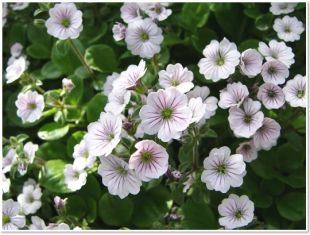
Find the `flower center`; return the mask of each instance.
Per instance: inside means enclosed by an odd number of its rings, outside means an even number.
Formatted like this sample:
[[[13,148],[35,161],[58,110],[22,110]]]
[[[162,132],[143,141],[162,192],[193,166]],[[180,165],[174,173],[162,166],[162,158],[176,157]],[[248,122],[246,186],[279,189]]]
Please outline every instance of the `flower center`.
[[[70,25],[71,24],[69,19],[67,18],[66,18],[62,20],[61,24],[66,28],[68,28]]]
[[[220,55],[219,56],[216,61],[216,64],[220,66],[224,65],[225,61],[223,57]]]
[[[238,210],[235,214],[235,216],[237,219],[241,219],[243,216],[243,215],[242,211]]]
[[[276,69],[273,67],[269,67],[268,69],[268,73],[271,75],[276,73]]]
[[[245,144],[244,146],[243,144],[243,150],[247,152],[248,151],[252,148],[251,147],[249,144]]]
[[[79,171],[78,173],[77,171],[73,173],[73,177],[77,179],[78,179],[80,174],[79,175]]]
[[[37,106],[36,105],[35,103],[28,103],[27,106],[27,108],[31,110],[35,110]]]
[[[298,98],[303,98],[305,95],[305,91],[303,90],[298,90],[297,95]]]
[[[150,162],[152,160],[153,156],[154,155],[150,152],[148,151],[145,151],[141,152],[141,160],[144,162]]]
[[[161,117],[164,119],[170,119],[172,117],[173,111],[172,109],[167,107],[168,108],[164,108],[161,112]]]
[[[276,53],[272,53],[271,56],[272,58],[277,59],[278,59],[278,55]]]
[[[2,223],[3,225],[9,223],[10,223],[11,219],[10,216],[6,215],[3,215],[2,218]]]
[[[252,119],[252,116],[250,115],[245,115],[244,118],[244,122],[248,124],[251,123]]]
[[[291,30],[289,26],[285,26],[284,30],[286,33],[290,33],[291,31]]]
[[[147,32],[143,31],[140,35],[140,37],[142,41],[146,41],[149,40],[149,36]]]
[[[108,141],[112,141],[113,140],[115,136],[114,133],[109,133],[107,136]]]
[[[29,196],[27,201],[29,202],[27,203],[33,203],[34,201],[34,200],[33,196]]]
[[[274,98],[276,94],[275,93],[273,90],[269,90],[267,93],[268,97],[273,98]]]
[[[224,164],[220,164],[219,166],[218,164],[217,171],[218,173],[225,174],[226,172],[226,165]]]
[[[173,86],[177,86],[181,83],[177,80],[173,79],[172,81],[171,79],[171,85]]]
[[[86,150],[83,154],[83,157],[87,159],[89,156],[88,150],[87,152]]]
[[[127,170],[121,166],[120,166],[116,168],[116,170],[118,173],[119,174],[124,176],[127,175]]]
[[[162,10],[161,11],[161,7],[155,7],[155,12],[158,14],[160,14]]]

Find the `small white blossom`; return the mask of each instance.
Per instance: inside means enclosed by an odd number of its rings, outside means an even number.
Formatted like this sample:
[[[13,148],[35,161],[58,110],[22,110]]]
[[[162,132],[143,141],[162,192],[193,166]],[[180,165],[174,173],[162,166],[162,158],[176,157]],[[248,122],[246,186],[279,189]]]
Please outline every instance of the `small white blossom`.
[[[198,123],[204,117],[206,108],[207,105],[202,101],[201,97],[196,97],[198,98],[192,98],[189,100],[188,107],[191,109],[192,113],[192,117],[191,122]]]
[[[18,11],[22,10],[28,7],[29,5],[29,3],[27,2],[19,2],[12,4],[9,6],[13,9],[11,10]]]
[[[276,31],[279,38],[287,42],[292,42],[300,39],[300,33],[301,35],[304,31],[304,28],[303,23],[296,18],[297,17],[284,16],[282,19],[278,18],[274,21],[273,29]]]
[[[281,2],[272,2],[270,8],[269,7],[270,12],[274,15],[278,15],[292,13],[297,5],[297,3]]]
[[[285,101],[285,97],[283,92],[281,88],[278,86],[274,84],[270,83],[265,83],[260,86],[257,94],[257,98],[262,101],[263,105],[268,109],[278,109],[284,105]]]
[[[25,215],[32,214],[36,213],[38,209],[40,209],[42,205],[41,198],[42,194],[41,189],[39,186],[40,185],[35,185],[27,183],[25,185],[24,183],[22,194],[18,195],[17,199],[20,204],[21,207],[23,212]]]
[[[6,173],[10,171],[12,166],[14,165],[12,164],[15,164],[17,159],[17,155],[15,149],[11,148],[10,148],[6,154],[2,159],[2,173]]]
[[[235,72],[235,68],[239,63],[240,54],[237,49],[236,44],[231,42],[225,38],[221,42],[215,41],[217,40],[212,40],[210,44],[206,46],[202,54],[206,57],[200,60],[198,64],[199,68],[199,72],[204,75],[207,80],[211,80],[215,82],[219,81],[221,79],[226,79]]]
[[[262,68],[263,59],[261,55],[254,49],[248,49],[241,53],[240,63],[240,67],[241,73],[251,78],[252,77],[254,77],[260,73]]]
[[[21,76],[27,68],[27,63],[25,57],[21,56],[20,58],[16,59],[6,68],[6,72],[5,77],[7,81],[6,81],[8,84],[13,82],[20,78]]]
[[[71,79],[63,78],[62,81],[62,86],[65,91],[69,93],[75,88],[75,86],[72,80]]]
[[[206,183],[207,188],[210,190],[221,191],[219,192],[226,193],[230,187],[240,187],[243,182],[243,178],[246,173],[246,166],[243,160],[243,155],[239,154],[230,155],[232,150],[225,146],[218,149],[214,148],[210,151],[209,155],[204,161],[204,170],[201,177],[202,182]]]
[[[46,228],[46,230],[70,230],[70,228],[68,224],[64,223],[57,224],[55,223],[50,223]]]
[[[36,92],[37,91],[30,91],[30,90],[25,93],[21,93],[19,94],[15,103],[16,107],[18,108],[17,112],[17,116],[21,118],[23,122],[34,122],[39,119],[40,119],[43,110],[45,106],[44,101],[44,97]]]
[[[155,54],[159,53],[161,49],[160,45],[163,40],[162,30],[149,18],[142,20],[137,20],[128,24],[125,40],[128,48],[133,55],[138,55],[142,58],[148,58],[148,59],[152,58]]]
[[[172,14],[172,10],[170,9],[166,9],[166,6],[168,6],[168,3],[148,3],[149,7],[148,7],[145,9],[144,10],[147,15],[153,20],[155,20],[162,21],[166,19]]]
[[[115,115],[118,115],[122,113],[125,109],[130,100],[131,94],[131,92],[126,90],[121,90],[119,91],[113,91],[109,94],[108,98],[108,102],[105,107],[104,110]]]
[[[192,89],[195,86],[192,82],[194,77],[192,72],[187,69],[186,66],[184,69],[183,66],[179,63],[173,65],[169,64],[166,69],[167,70],[162,70],[158,72],[159,78],[159,83],[161,87],[165,88],[174,87],[178,90],[183,93],[185,93]]]
[[[270,60],[272,61],[268,61],[263,64],[261,75],[262,75],[264,82],[272,83],[276,85],[285,83],[285,81],[289,76],[289,70],[287,66],[283,63],[277,60]]]
[[[306,83],[306,77],[301,75],[297,75],[293,78],[295,79],[288,80],[283,90],[285,96],[285,100],[293,107],[301,107],[306,108],[307,104],[307,100]]]
[[[106,80],[103,87],[103,93],[106,97],[107,96],[112,92],[113,88],[113,82],[118,78],[120,74],[119,73],[113,72],[111,75],[107,76]]]
[[[219,219],[219,223],[220,225],[225,227],[225,229],[233,229],[246,226],[247,225],[253,220],[254,214],[254,203],[245,195],[240,196],[240,197],[234,194],[230,194],[228,198],[224,199],[220,205],[218,206],[218,210],[221,217]]]
[[[113,36],[114,40],[116,41],[120,41],[124,39],[126,35],[126,26],[123,24],[118,22],[114,24],[112,28]]]
[[[239,137],[250,138],[263,124],[264,115],[262,111],[260,111],[261,107],[261,105],[259,101],[254,101],[250,98],[247,98],[243,103],[243,107],[231,107],[229,110],[229,115],[228,119],[230,126],[230,127],[233,131],[236,137]]]
[[[44,220],[37,216],[31,216],[31,221],[33,223],[29,225],[29,230],[44,230],[46,229],[46,225],[44,221]]]
[[[59,39],[64,40],[69,38],[74,39],[78,38],[83,28],[82,21],[82,12],[76,8],[75,4],[66,2],[66,3],[55,4],[55,6],[49,10],[49,17],[45,24],[48,34],[49,34]]]
[[[98,168],[98,173],[102,178],[102,182],[108,189],[109,193],[113,195],[118,195],[122,199],[128,196],[129,193],[135,195],[139,193],[142,183],[140,179],[136,175],[135,171],[131,170],[126,162],[120,158],[110,155],[106,157],[100,157],[101,163]]]
[[[220,91],[220,99],[218,103],[219,107],[223,108],[221,109],[226,109],[231,107],[235,107],[235,106],[239,107],[246,98],[248,97],[249,93],[247,86],[244,85],[240,82],[235,83],[227,84],[227,87],[224,89]]]
[[[270,150],[272,147],[277,145],[277,141],[280,136],[281,126],[274,120],[270,118],[265,117],[263,121],[263,125],[257,130],[253,137],[253,143],[257,150],[262,150],[260,149],[266,150]]]
[[[129,23],[137,21],[143,18],[141,17],[140,12],[140,8],[138,3],[132,2],[125,2],[121,8],[120,7],[121,14],[121,18],[123,19],[125,23]]]
[[[35,156],[35,154],[39,147],[37,144],[33,144],[32,142],[27,142],[24,146],[24,154],[29,161],[29,163],[33,163]]]
[[[253,143],[253,141],[247,141],[249,142],[244,142],[240,144],[238,148],[236,149],[236,153],[241,154],[243,156],[243,160],[246,162],[251,162],[258,158],[258,153],[256,148]]]
[[[12,57],[16,58],[20,57],[22,53],[23,45],[18,42],[16,43],[15,43],[11,46],[10,51]]]
[[[9,192],[11,183],[10,178],[6,178],[5,174],[3,172],[2,175],[2,192],[5,193]]]
[[[259,42],[259,47],[258,49],[260,53],[264,56],[267,61],[276,60],[278,60],[284,64],[289,68],[295,62],[294,57],[295,56],[293,52],[292,53],[292,48],[287,46],[284,42],[279,42],[275,40],[271,40],[267,46],[267,44],[263,42]]]
[[[84,169],[84,165],[80,164],[80,160],[76,159],[75,160],[73,164],[68,164],[65,166],[64,173],[65,182],[69,190],[70,189],[72,191],[76,191],[80,189],[81,189],[82,186],[86,184],[87,173],[86,172]]]
[[[54,206],[57,210],[64,209],[66,204],[67,198],[65,198],[63,199],[58,196],[55,196],[54,199]]]
[[[122,120],[120,116],[116,116],[112,114],[102,112],[98,121],[90,123],[87,128],[88,132],[85,138],[88,149],[90,154],[94,156],[106,156],[110,154],[120,141],[120,137],[122,126]]]
[[[4,2],[3,4],[2,2],[2,27],[6,24],[8,12],[8,4]]]
[[[186,181],[182,184],[184,185],[182,192],[183,190],[183,193],[186,193],[190,188],[193,184],[195,182],[196,176],[195,172],[194,172],[190,174],[189,174]]]
[[[84,167],[85,168],[91,168],[93,165],[96,159],[96,156],[91,156],[87,145],[84,139],[82,139],[80,143],[74,146],[74,149],[73,156],[75,159],[79,158],[81,159],[80,162]]]
[[[5,230],[17,230],[24,227],[26,223],[25,216],[19,215],[20,211],[20,207],[19,203],[12,200],[13,199],[9,199],[2,202],[2,229]]]

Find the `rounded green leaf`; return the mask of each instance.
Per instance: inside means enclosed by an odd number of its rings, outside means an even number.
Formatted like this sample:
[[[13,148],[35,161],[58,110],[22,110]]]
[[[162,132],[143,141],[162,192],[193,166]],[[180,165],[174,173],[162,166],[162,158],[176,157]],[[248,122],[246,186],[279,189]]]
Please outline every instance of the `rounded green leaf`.
[[[74,146],[80,143],[80,141],[84,138],[82,137],[86,134],[85,133],[84,131],[76,131],[78,132],[74,132],[69,138],[67,142],[67,146],[66,149],[67,153],[71,158],[73,153],[74,149]]]
[[[62,74],[57,68],[50,60],[49,62],[48,62],[43,66],[41,70],[41,74],[43,77],[43,79],[54,79],[59,78]]]
[[[50,160],[45,163],[41,170],[39,174],[39,179],[40,185],[41,185],[51,192],[58,193],[69,193],[70,191],[67,187],[64,181],[64,170],[65,166],[67,163],[62,160]]]
[[[292,192],[280,197],[279,197],[277,201],[276,200],[277,209],[282,217],[292,221],[299,221],[305,218],[306,212],[306,195],[305,193],[297,192]]]
[[[131,218],[133,211],[133,203],[130,198],[126,197],[127,198],[121,199],[117,196],[113,196],[107,193],[106,193],[100,198],[98,208],[99,215],[101,219],[105,224],[115,226],[122,226],[120,227],[128,226],[130,223]]]
[[[102,44],[98,44],[100,45],[94,45],[88,48],[87,49],[84,57],[88,65],[93,69],[102,72],[111,72],[115,71],[118,65],[118,60],[117,62],[116,56],[113,49],[109,46]]]
[[[42,127],[39,129],[38,134],[39,138],[40,138],[43,140],[55,140],[59,139],[63,137],[67,134],[69,130],[69,126],[68,125],[64,125],[57,123],[49,123],[47,124],[46,124]]]
[[[107,97],[101,94],[98,94],[92,98],[87,105],[87,113],[86,111],[88,121],[91,122],[97,121],[99,117],[101,112],[103,112],[105,106],[107,102]]]
[[[45,160],[60,159],[67,159],[66,150],[65,146],[63,143],[56,141],[49,141],[51,142],[46,142],[41,145],[36,153],[36,156],[40,157],[40,158]]]
[[[68,216],[69,215],[74,216],[80,219],[85,217],[87,210],[87,206],[85,200],[80,196],[76,195],[72,195],[68,197],[66,207]]]

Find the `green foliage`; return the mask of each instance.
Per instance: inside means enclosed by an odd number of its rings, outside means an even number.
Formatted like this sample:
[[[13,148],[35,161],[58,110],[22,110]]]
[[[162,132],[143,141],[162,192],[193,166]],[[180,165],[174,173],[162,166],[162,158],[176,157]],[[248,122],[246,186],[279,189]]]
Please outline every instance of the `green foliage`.
[[[102,111],[104,107],[107,102],[107,97],[101,94],[98,94],[92,98],[89,102],[87,106],[87,110],[86,112],[88,121],[90,122],[94,122],[95,121],[99,118],[100,114]]]
[[[50,141],[51,140],[55,140],[59,139],[63,137],[67,134],[69,130],[69,126],[68,125],[64,125],[57,123],[50,123],[46,124],[42,127],[39,130],[38,135],[42,140],[46,140]]]

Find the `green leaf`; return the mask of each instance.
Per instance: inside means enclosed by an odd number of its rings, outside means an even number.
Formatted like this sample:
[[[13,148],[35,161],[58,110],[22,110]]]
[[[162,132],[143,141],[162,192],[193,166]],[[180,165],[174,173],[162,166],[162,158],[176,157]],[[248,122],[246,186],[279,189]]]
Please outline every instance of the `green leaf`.
[[[4,47],[4,51],[6,48],[9,52],[11,46],[15,43],[18,42],[22,44],[23,45],[25,45],[27,38],[27,33],[26,31],[27,25],[19,23],[13,23],[8,29],[8,31],[6,35],[3,39],[6,40],[6,44],[5,42],[6,47]]]
[[[32,57],[32,58],[39,59],[46,59],[50,58],[50,50],[48,48],[41,44],[33,44],[29,46],[28,46],[26,50],[28,55]]]
[[[255,19],[259,16],[260,16],[261,13],[259,9],[257,8],[259,7],[252,7],[254,8],[250,8],[244,9],[244,14],[251,18]]]
[[[285,185],[278,180],[272,179],[273,180],[269,180],[263,179],[265,180],[262,180],[260,185],[261,191],[264,191],[264,193],[269,193],[267,194],[273,195],[275,196],[280,195],[284,192],[285,188]]]
[[[41,70],[41,74],[42,74],[44,80],[47,79],[55,79],[59,78],[62,74],[57,68],[51,61],[50,61],[45,64],[44,65]]]
[[[101,195],[101,191],[102,185],[100,184],[95,176],[90,174],[91,175],[88,175],[86,184],[78,191],[78,194],[84,197],[84,198],[88,197],[92,197],[93,198],[97,201],[98,201]]]
[[[58,40],[54,45],[52,49],[51,59],[53,63],[58,69],[60,71],[64,74],[66,75],[70,75],[74,73],[75,69],[82,65],[79,59],[71,47],[70,42],[67,40]],[[74,40],[74,42],[77,47],[82,54],[84,49],[82,44],[77,40]]]
[[[195,34],[191,36],[191,40],[196,50],[201,53],[207,44],[208,45],[211,41],[212,40],[216,40],[217,38],[217,34],[212,30],[208,28],[204,27],[205,28],[198,29],[196,33]]]
[[[273,16],[271,13],[266,13],[268,14],[260,15],[260,16],[256,18],[255,23],[255,24],[257,28],[258,29],[262,31],[266,31],[267,30],[271,27],[272,27]]]
[[[208,204],[201,202],[197,202],[190,199],[184,204],[181,206],[184,216],[184,220],[181,222],[184,229],[215,229],[218,227],[215,218],[214,213]]]
[[[283,175],[278,175],[277,178],[282,182],[288,185],[293,188],[305,188],[306,186],[306,171],[303,167],[300,169],[296,169],[298,170],[292,171],[288,176],[287,174]]]
[[[94,25],[94,26],[89,25],[83,29],[83,30],[79,38],[82,41],[88,44],[92,44],[95,43],[101,39],[106,33],[108,28],[107,23],[103,23],[105,22],[101,23],[99,27]]]
[[[39,129],[38,134],[39,138],[40,138],[43,140],[47,140],[47,141],[51,140],[55,140],[59,139],[63,137],[67,134],[69,130],[69,126],[68,125],[64,125],[57,123],[50,123],[46,124],[42,127]]]
[[[179,44],[182,44],[183,42],[182,38],[181,40],[180,37],[176,34],[171,32],[166,34],[165,33],[164,42],[163,40],[163,45],[167,46],[171,46]]]
[[[209,15],[209,6],[208,4],[200,3],[187,3],[183,5],[181,14],[180,15],[179,19],[179,23],[187,29],[191,31],[193,31],[197,28],[203,27],[206,23],[208,19]],[[192,26],[195,25],[195,27]]]
[[[87,223],[92,223],[96,220],[97,216],[97,202],[96,200],[92,198],[86,197],[87,198],[83,198],[86,202],[87,209],[86,210],[86,220],[89,222]]]
[[[70,191],[67,187],[64,181],[64,169],[66,164],[67,163],[62,160],[50,160],[45,163],[40,172],[39,177],[40,185],[41,185],[45,188],[51,192],[58,193],[69,193]]]
[[[258,48],[259,40],[253,39],[249,39],[247,40],[246,40],[241,43],[240,44],[238,47],[239,51],[243,52],[244,51],[247,49],[256,49]]]
[[[67,159],[66,150],[65,146],[63,143],[56,141],[49,141],[51,142],[46,142],[39,146],[39,148],[37,152],[36,151],[36,156],[37,156],[46,161],[54,159]]]
[[[118,61],[114,52],[113,48],[107,45],[101,44],[97,44],[99,45],[94,45],[86,49],[85,56],[84,55],[85,60],[90,67],[95,70],[101,72],[112,72],[116,70],[118,66]]]
[[[77,105],[81,99],[83,95],[83,91],[84,87],[83,79],[75,75],[72,75],[67,78],[70,79],[71,79],[74,84],[74,88],[68,95],[65,99],[65,102],[66,104]]]
[[[254,161],[249,164],[250,166],[256,174],[260,177],[264,179],[271,179],[275,177],[276,175],[276,171],[274,167],[275,156],[274,149],[269,150],[271,151],[259,151],[258,154],[258,158]]]
[[[291,192],[287,194],[278,198],[277,202],[276,200],[277,209],[281,216],[289,220],[294,221],[299,221],[305,218],[306,214],[306,195],[305,193],[297,192]]]
[[[84,198],[81,197],[77,195],[72,195],[68,197],[66,206],[67,214],[73,216],[74,216],[80,219],[84,218],[86,214],[87,210],[87,206]]]
[[[258,192],[258,193],[253,194],[251,198],[253,201],[256,207],[261,208],[267,208],[271,206],[273,202],[273,198],[269,195],[263,192],[262,194],[262,192]]]
[[[134,209],[133,203],[129,197],[123,198],[125,199],[120,199],[119,197],[110,195],[109,193],[104,193],[106,194],[103,194],[99,201],[98,208],[99,215],[101,219],[105,224],[113,226],[128,226],[130,223],[131,218],[133,211],[133,207]]]
[[[103,111],[105,106],[107,102],[107,97],[101,94],[98,94],[92,98],[87,105],[87,110],[86,112],[88,121],[91,122],[97,121],[99,117],[101,112]]]
[[[80,143],[84,136],[86,132],[84,131],[77,131],[75,132],[71,135],[67,141],[66,151],[67,151],[68,156],[72,157],[74,150],[74,146]]]
[[[160,185],[147,191],[141,191],[138,195],[133,197],[134,205],[134,212],[132,216],[132,223],[140,228],[146,228],[152,226],[153,223],[162,219],[163,219],[164,215],[168,212],[168,208],[166,202],[170,199],[170,195],[168,189]]]

